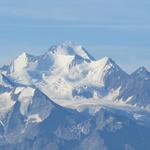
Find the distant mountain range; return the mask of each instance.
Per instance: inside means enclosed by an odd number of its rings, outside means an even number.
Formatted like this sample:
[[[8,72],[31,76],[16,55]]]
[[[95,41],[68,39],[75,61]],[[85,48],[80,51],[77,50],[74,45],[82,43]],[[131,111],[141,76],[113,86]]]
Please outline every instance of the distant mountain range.
[[[97,60],[91,55],[80,45],[75,44],[71,42],[67,42],[59,45],[52,46],[47,52],[40,56],[34,56],[24,52],[9,64],[5,65],[0,68],[0,149],[5,150],[24,150],[28,149],[35,150],[107,150],[150,150],[150,72],[142,66],[130,75],[120,68],[111,58],[105,57],[99,60]]]

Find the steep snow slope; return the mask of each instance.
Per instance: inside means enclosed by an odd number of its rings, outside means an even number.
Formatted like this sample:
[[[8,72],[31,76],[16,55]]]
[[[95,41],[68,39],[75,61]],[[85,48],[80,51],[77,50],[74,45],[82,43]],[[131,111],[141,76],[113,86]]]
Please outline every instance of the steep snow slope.
[[[129,79],[129,75],[122,70],[112,59],[106,57],[100,60],[91,62],[88,66],[88,70],[86,76],[85,74],[84,80],[81,81],[81,84],[77,84],[77,88],[76,86],[73,90],[73,96],[80,96],[88,98],[94,98],[94,96],[96,96],[95,98],[110,97],[113,101],[115,94],[119,91],[117,90],[122,90],[122,89],[126,84],[127,80]],[[85,69],[81,69],[79,70],[83,70]]]

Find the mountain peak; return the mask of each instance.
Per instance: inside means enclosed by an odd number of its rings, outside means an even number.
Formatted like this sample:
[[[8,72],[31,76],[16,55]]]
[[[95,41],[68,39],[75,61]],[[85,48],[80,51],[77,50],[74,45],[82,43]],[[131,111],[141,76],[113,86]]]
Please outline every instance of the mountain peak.
[[[112,63],[113,61],[110,57],[106,57],[106,56],[102,58],[103,61],[107,63]]]
[[[16,70],[20,71],[20,69],[26,67],[28,63],[28,57],[29,55],[27,53],[23,52],[22,54],[17,57],[17,58],[13,63],[14,65],[13,66],[16,71],[18,71]]]
[[[145,78],[150,77],[150,72],[144,67],[139,67],[136,71],[132,73],[132,76],[136,77],[140,77]]]
[[[84,48],[80,45],[74,43],[70,41],[68,42],[64,42],[61,44],[52,46],[49,50],[48,53],[52,54],[67,55],[75,56],[77,55],[85,59],[94,60],[96,60],[84,49],[86,48]]]
[[[17,59],[27,59],[29,56],[29,54],[25,52],[24,52],[20,54]]]
[[[115,67],[118,68],[119,66],[109,57],[104,57],[100,60],[106,67],[107,65],[111,67]]]
[[[12,62],[11,67],[11,71],[13,71],[17,72],[28,66],[29,63],[33,61],[35,61],[36,57],[33,56],[25,52],[24,52],[21,54]]]
[[[150,72],[144,67],[140,67],[134,72],[132,73],[137,75],[138,74],[146,74],[150,75]]]
[[[142,66],[143,67],[140,67],[136,70],[139,72],[144,72],[148,73],[149,72],[146,68]]]
[[[69,47],[67,46],[73,47],[71,46],[78,45],[74,42],[70,41],[64,41],[61,45],[65,46]]]

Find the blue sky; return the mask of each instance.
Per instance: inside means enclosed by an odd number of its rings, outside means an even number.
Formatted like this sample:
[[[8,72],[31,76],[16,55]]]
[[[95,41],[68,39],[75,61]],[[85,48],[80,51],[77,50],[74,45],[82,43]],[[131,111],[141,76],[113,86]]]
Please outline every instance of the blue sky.
[[[112,57],[119,65],[129,72],[131,72],[139,66],[144,66],[150,69],[150,4],[150,0],[77,0],[73,1],[69,0],[20,0],[0,0],[0,66],[4,63],[8,62],[22,52],[26,51],[32,54],[39,55],[48,49],[51,45],[70,40],[81,44],[92,54],[97,58],[100,58],[104,56]]]

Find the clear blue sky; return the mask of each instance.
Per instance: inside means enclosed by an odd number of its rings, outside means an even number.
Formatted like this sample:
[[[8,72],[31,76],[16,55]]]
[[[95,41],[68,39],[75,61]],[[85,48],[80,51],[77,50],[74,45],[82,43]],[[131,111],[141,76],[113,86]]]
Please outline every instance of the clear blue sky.
[[[82,45],[92,54],[97,58],[100,58],[104,56],[112,57],[116,62],[129,72],[135,69],[139,66],[144,66],[150,69],[150,0],[0,0],[0,65],[12,59],[23,51],[38,55],[47,50],[52,45],[68,40],[74,41]]]

